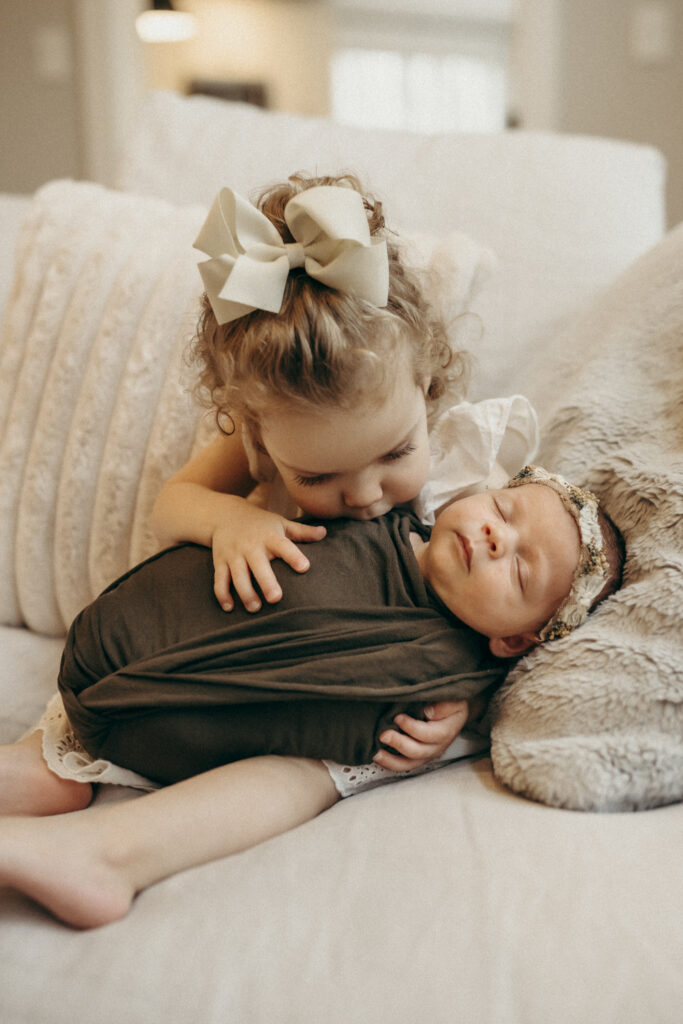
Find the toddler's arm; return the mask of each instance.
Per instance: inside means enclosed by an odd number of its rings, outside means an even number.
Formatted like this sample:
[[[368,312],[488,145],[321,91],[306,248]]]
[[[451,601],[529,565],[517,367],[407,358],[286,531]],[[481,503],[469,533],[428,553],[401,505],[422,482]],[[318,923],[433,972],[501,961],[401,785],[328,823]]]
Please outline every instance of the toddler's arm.
[[[462,730],[469,718],[480,710],[475,705],[476,698],[470,705],[467,701],[445,701],[436,703],[426,708],[427,721],[422,721],[400,713],[394,720],[398,728],[385,730],[379,737],[382,743],[392,747],[397,753],[381,748],[375,755],[373,761],[382,767],[397,772],[409,771],[423,766],[429,762],[440,758]]]
[[[325,527],[305,525],[267,511],[245,499],[256,483],[250,474],[240,429],[236,428],[232,435],[219,435],[164,485],[156,500],[153,513],[153,524],[160,543],[165,547],[184,541],[191,541],[212,548],[214,568],[214,590],[218,601],[225,610],[230,610],[234,603],[230,591],[231,582],[248,611],[256,611],[260,606],[260,599],[254,587],[255,579],[268,602],[277,602],[283,594],[270,564],[272,559],[281,558],[295,571],[304,572],[309,568],[309,561],[294,542],[315,541],[325,536]]]

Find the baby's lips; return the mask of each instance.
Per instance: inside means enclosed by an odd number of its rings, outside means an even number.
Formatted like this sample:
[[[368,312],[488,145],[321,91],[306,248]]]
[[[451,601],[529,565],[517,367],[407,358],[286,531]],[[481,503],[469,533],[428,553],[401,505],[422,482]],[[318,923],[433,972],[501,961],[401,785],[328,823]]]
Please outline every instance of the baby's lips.
[[[458,539],[459,539],[463,556],[468,572],[470,570],[472,558],[472,546],[469,540],[463,535],[457,532]]]

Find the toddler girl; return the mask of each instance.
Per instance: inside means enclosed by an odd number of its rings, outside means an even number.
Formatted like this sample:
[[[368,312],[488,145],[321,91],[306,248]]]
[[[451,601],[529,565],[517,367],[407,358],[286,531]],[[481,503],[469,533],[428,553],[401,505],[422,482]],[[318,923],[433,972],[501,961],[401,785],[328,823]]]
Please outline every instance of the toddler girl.
[[[433,521],[433,510],[463,484],[483,486],[496,459],[507,422],[515,421],[508,435],[521,438],[502,475],[503,481],[536,453],[537,429],[534,411],[521,396],[482,404],[497,421],[495,430],[478,431],[479,446],[470,442],[478,418],[460,405],[468,379],[469,357],[451,346],[445,316],[427,297],[424,277],[405,263],[397,238],[386,230],[381,204],[364,194],[355,176],[315,178],[296,175],[261,194],[256,209],[227,188],[218,195],[195,244],[209,258],[199,265],[206,290],[195,347],[202,393],[216,411],[221,434],[167,483],[155,504],[154,523],[162,545],[192,541],[212,548],[215,597],[226,611],[233,610],[235,595],[250,612],[280,600],[283,592],[270,563],[278,557],[299,573],[311,564],[295,542],[320,541],[326,530],[314,521],[339,518],[371,519],[418,497],[433,467],[429,491],[424,491],[419,511],[426,522]],[[376,763],[384,770],[408,770],[442,753],[463,726],[464,704],[440,703],[429,708],[431,728],[403,717],[398,751],[377,751]],[[303,511],[310,519],[305,523],[292,519]],[[492,438],[482,458],[483,436]],[[259,483],[258,505],[252,488]]]
[[[221,627],[218,608],[201,593],[200,548],[181,546],[147,561],[112,587],[76,620],[67,644],[60,682],[70,714],[89,748],[117,752],[177,778],[192,773],[211,746],[218,767],[139,800],[50,820],[5,819],[0,835],[0,880],[19,887],[73,925],[94,926],[124,915],[136,891],[170,874],[243,849],[305,821],[336,802],[342,789],[323,763],[309,759],[320,746],[337,742],[342,693],[348,705],[359,709],[353,729],[372,738],[372,722],[388,698],[455,688],[467,698],[495,681],[496,671],[488,655],[516,658],[536,644],[564,636],[583,622],[590,610],[619,585],[623,552],[616,529],[600,511],[594,496],[537,467],[527,467],[506,488],[455,500],[438,518],[430,535],[411,514],[394,512],[366,527],[346,521],[321,546],[331,551],[315,584],[353,594],[349,576],[372,590],[372,580],[388,587],[367,621],[374,641],[357,652],[353,634],[349,675],[333,670],[331,681],[314,642],[306,642],[306,622],[316,632],[318,609],[291,599],[288,609],[274,612],[275,632],[266,629],[270,616],[243,616],[239,627]],[[228,764],[230,746],[255,736],[254,750],[269,746],[273,717],[283,719],[279,749],[293,756],[247,756]],[[343,650],[344,627],[358,628],[358,609],[343,597],[328,608],[338,628],[336,652]],[[231,714],[256,709],[236,731],[221,712],[227,694]],[[177,595],[165,586],[162,600],[154,600],[161,581],[183,576]],[[300,671],[289,690],[285,685],[292,660]],[[264,687],[270,686],[268,714],[261,713]],[[284,639],[290,656],[278,663],[276,656]],[[229,664],[221,664],[221,646],[229,650]],[[301,728],[298,738],[291,737],[291,719]],[[350,572],[350,556],[356,548],[358,563]],[[99,660],[112,671],[102,677]]]
[[[156,502],[154,524],[163,545],[192,540],[212,548],[216,596],[225,610],[234,607],[231,586],[249,611],[281,598],[281,590],[268,563],[277,556],[298,571],[306,571],[308,561],[293,541],[315,541],[325,535],[323,528],[291,521],[302,512],[315,519],[373,518],[417,497],[430,472],[429,433],[443,407],[460,402],[466,390],[468,355],[451,347],[445,316],[426,298],[425,279],[405,263],[397,239],[386,230],[381,205],[363,194],[355,177],[312,178],[296,175],[259,196],[258,210],[226,188],[219,194],[195,243],[210,258],[199,264],[206,289],[195,348],[200,367],[200,391],[216,411],[221,434],[167,483]],[[245,500],[256,483],[267,483],[266,511]],[[535,421],[529,412],[528,448],[535,442]]]
[[[224,610],[233,608],[230,585],[250,611],[258,610],[261,601],[255,582],[268,603],[279,602],[283,592],[269,562],[278,557],[300,573],[310,564],[294,541],[316,541],[325,535],[325,527],[295,521],[281,512],[287,499],[290,514],[298,507],[315,517],[369,519],[417,496],[429,473],[428,423],[441,403],[461,397],[468,365],[464,354],[450,351],[445,324],[425,298],[419,276],[404,264],[397,245],[386,233],[380,205],[363,196],[354,177],[314,179],[297,176],[261,195],[258,210],[226,188],[218,196],[195,244],[210,257],[200,267],[207,292],[195,348],[202,366],[201,381],[224,432],[170,481],[156,503],[156,525],[163,544],[191,540],[212,548],[215,592]],[[51,813],[80,806],[89,799],[90,781],[110,781],[109,766],[83,764],[62,733],[61,710],[52,709],[42,725],[53,747],[52,793],[45,782],[40,731],[21,744],[25,780],[35,776],[36,813]],[[466,713],[465,703],[445,701],[429,708],[430,723],[403,714],[393,748],[376,752],[377,763],[386,769],[409,770],[441,754],[461,729]],[[269,483],[271,511],[245,499],[257,481]],[[12,808],[11,786],[4,785],[3,807]],[[0,752],[16,765],[16,750]],[[18,805],[27,805],[20,786]]]

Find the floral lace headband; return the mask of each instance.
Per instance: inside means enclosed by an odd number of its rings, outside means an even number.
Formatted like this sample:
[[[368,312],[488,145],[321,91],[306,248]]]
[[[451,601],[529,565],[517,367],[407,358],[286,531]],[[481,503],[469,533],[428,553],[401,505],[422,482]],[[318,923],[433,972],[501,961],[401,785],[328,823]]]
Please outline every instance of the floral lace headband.
[[[564,506],[576,521],[580,534],[581,552],[569,594],[539,634],[541,641],[558,639],[565,636],[584,622],[593,602],[605,585],[609,571],[609,565],[604,550],[603,536],[598,519],[598,501],[593,493],[571,484],[559,475],[552,474],[540,467],[528,465],[507,483],[506,487],[514,487],[534,483],[542,484],[551,488],[559,495]]]

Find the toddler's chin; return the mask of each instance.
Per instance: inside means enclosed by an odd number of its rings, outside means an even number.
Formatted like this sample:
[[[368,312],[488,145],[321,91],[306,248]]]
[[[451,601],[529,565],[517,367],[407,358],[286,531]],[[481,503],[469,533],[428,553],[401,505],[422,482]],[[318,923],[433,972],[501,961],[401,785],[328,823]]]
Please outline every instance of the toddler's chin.
[[[377,518],[387,513],[391,508],[384,505],[367,509],[351,509],[340,513],[340,517],[349,518],[360,521],[369,521]]]

